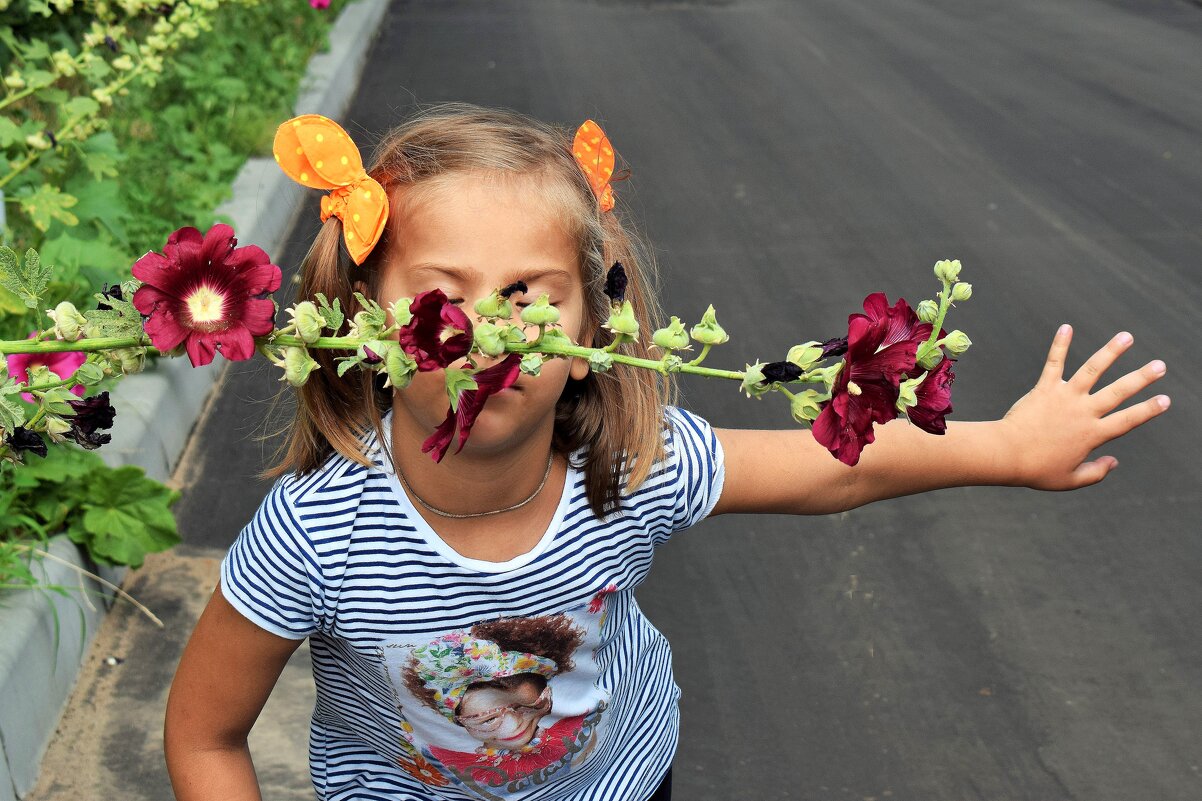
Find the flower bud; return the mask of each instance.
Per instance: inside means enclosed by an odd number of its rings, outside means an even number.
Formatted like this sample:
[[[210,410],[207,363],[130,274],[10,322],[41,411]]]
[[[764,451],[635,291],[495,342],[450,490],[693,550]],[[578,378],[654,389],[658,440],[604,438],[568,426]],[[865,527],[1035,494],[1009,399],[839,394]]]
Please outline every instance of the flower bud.
[[[701,321],[691,329],[690,336],[696,341],[704,345],[716,345],[725,343],[730,339],[726,331],[717,323],[715,310],[711,303],[703,315]]]
[[[968,300],[972,294],[972,285],[968,283],[958,282],[952,288],[951,293],[951,297],[954,302],[960,302]]]
[[[546,325],[556,323],[560,318],[560,312],[549,303],[549,295],[541,294],[536,302],[523,309],[520,316],[523,323],[534,325]]]
[[[917,306],[916,313],[919,320],[925,323],[933,323],[938,319],[939,305],[933,300],[927,299],[920,302]]]
[[[25,87],[25,81],[23,76],[15,70],[4,78],[5,87],[15,90],[19,90]]]
[[[904,414],[908,408],[916,406],[918,402],[916,394],[916,389],[926,377],[927,373],[925,372],[916,378],[911,378],[901,381],[899,385],[899,395],[895,405],[899,413]]]
[[[961,269],[961,264],[959,260],[942,260],[937,262],[934,268],[935,276],[944,282],[949,283],[956,281]]]
[[[119,366],[121,373],[128,375],[143,372],[146,356],[144,347],[115,348],[107,352],[110,361],[115,368]]]
[[[920,346],[917,354],[916,365],[924,370],[930,370],[935,368],[943,360],[944,356],[942,349],[937,346],[925,350]]]
[[[786,360],[802,369],[807,370],[816,363],[821,360],[824,350],[821,343],[813,341],[791,347],[787,354]]]
[[[588,361],[591,370],[598,372],[605,372],[609,370],[613,367],[614,361],[613,356],[609,353],[597,350],[590,354]]]
[[[689,338],[682,323],[678,317],[672,316],[667,327],[656,330],[653,334],[653,344],[661,348],[668,350],[689,349]]]
[[[76,67],[74,59],[68,51],[64,50],[60,50],[53,53],[51,57],[51,61],[55,71],[59,75],[65,77],[72,77],[76,72]]]
[[[413,315],[411,309],[413,298],[406,297],[389,303],[387,310],[391,316],[396,326],[401,327],[409,324],[412,320]]]
[[[412,379],[413,374],[417,371],[417,362],[400,347],[389,349],[385,356],[385,371],[388,377],[384,384],[385,389],[389,386],[402,389],[408,386]]]
[[[283,347],[285,375],[283,379],[293,386],[298,388],[306,384],[309,373],[318,368],[318,363],[311,358],[304,347]]]
[[[821,412],[820,399],[821,397],[818,392],[812,389],[808,389],[794,395],[790,400],[790,412],[796,422],[803,424],[815,421]]]
[[[82,335],[82,329],[87,323],[86,317],[80,314],[72,303],[64,301],[57,305],[55,309],[46,311],[47,316],[54,321],[56,337],[62,340],[73,341],[80,339]]]
[[[322,328],[326,325],[326,321],[312,301],[302,301],[293,308],[286,309],[296,327],[297,336],[307,344],[313,344],[321,335]]]
[[[620,311],[612,313],[603,327],[617,334],[625,335],[633,339],[638,339],[639,325],[629,300],[623,302]]]
[[[39,132],[25,136],[25,142],[31,149],[38,150],[47,150],[52,146],[50,141],[43,132]]]
[[[495,290],[489,295],[476,301],[473,307],[476,314],[482,317],[509,319],[512,315],[512,307],[510,301],[506,298],[501,296],[499,290]]]
[[[473,335],[475,343],[481,352],[489,356],[499,356],[505,352],[505,341],[502,329],[492,323],[485,321],[474,326]]]
[[[963,332],[959,330],[954,330],[942,340],[942,344],[952,356],[957,357],[966,352],[972,343],[968,336]]]
[[[111,62],[113,68],[118,71],[127,71],[133,68],[133,62],[131,57],[127,54],[118,57]]]
[[[743,380],[740,385],[740,390],[750,397],[760,398],[761,396],[770,391],[769,385],[765,383],[765,377],[762,371],[765,364],[758,361],[754,364],[745,365],[745,375]]]
[[[536,376],[540,375],[541,367],[544,362],[544,357],[538,353],[531,353],[526,355],[522,358],[519,366],[521,372],[529,375]]]
[[[75,370],[73,377],[89,388],[98,385],[105,377],[104,371],[100,364],[92,361],[87,361]]]

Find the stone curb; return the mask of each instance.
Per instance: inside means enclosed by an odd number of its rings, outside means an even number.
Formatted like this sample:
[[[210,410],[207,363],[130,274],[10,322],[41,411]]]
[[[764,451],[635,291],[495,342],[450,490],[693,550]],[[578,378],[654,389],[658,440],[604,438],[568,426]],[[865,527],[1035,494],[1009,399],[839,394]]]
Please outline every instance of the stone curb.
[[[40,762],[72,690],[82,660],[114,596],[98,583],[61,564],[50,561],[31,567],[45,582],[84,589],[64,596],[46,591],[0,592],[0,801],[18,801],[36,784]],[[149,371],[122,380],[109,395],[117,413],[110,443],[97,451],[109,466],[138,465],[159,482],[167,482],[214,385],[219,383],[229,363],[221,359],[197,369],[184,357],[159,360]],[[388,0],[357,0],[343,9],[329,34],[330,50],[310,58],[294,113],[320,113],[335,119],[342,117],[350,101],[372,41],[387,8]],[[218,216],[230,219],[243,244],[255,243],[271,254],[280,252],[305,190],[282,174],[271,158],[251,158],[233,181],[233,197],[214,212]],[[127,569],[97,569],[65,534],[52,538],[50,552],[76,567],[96,572],[111,583],[121,584]]]

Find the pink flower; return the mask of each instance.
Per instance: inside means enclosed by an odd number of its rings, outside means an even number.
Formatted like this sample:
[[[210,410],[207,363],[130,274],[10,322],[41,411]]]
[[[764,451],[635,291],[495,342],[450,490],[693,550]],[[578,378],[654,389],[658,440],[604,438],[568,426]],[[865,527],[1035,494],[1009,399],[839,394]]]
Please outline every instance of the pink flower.
[[[436,463],[440,462],[448,448],[457,426],[459,430],[459,443],[456,453],[462,450],[475,420],[482,410],[488,398],[513,384],[520,374],[521,355],[512,352],[504,360],[489,368],[473,374],[478,389],[461,391],[458,403],[458,412],[449,410],[445,420],[422,445],[422,452],[429,452]]]
[[[230,361],[249,360],[255,353],[254,337],[270,334],[274,329],[274,303],[265,295],[280,288],[282,272],[262,249],[253,245],[237,248],[232,227],[218,223],[202,236],[197,228],[183,227],[170,235],[161,255],[150,251],[133,265],[132,272],[144,284],[133,294],[132,303],[148,319],[143,326],[155,348],[166,353],[184,343],[193,367],[210,364],[217,349]]]
[[[471,321],[458,306],[451,304],[441,289],[434,289],[417,295],[410,305],[410,311],[413,316],[409,323],[398,330],[398,341],[404,351],[416,360],[419,371],[428,371],[446,367],[469,352],[473,342]]]
[[[310,6],[315,9],[324,9],[328,8],[330,4],[330,0],[309,0]]]
[[[20,353],[7,355],[6,360],[8,372],[16,382],[25,384],[30,382],[28,368],[38,365],[44,365],[53,373],[63,379],[70,377],[86,360],[87,354],[83,352],[58,352],[56,353]],[[82,397],[87,389],[82,385],[75,385],[71,390],[73,394]],[[37,399],[30,393],[22,391],[21,396],[26,402],[35,403]],[[28,338],[35,338],[38,332],[34,331]]]
[[[848,349],[832,390],[832,397],[813,424],[812,432],[815,439],[845,464],[855,466],[864,446],[874,441],[873,424],[887,422],[898,416],[896,405],[900,380],[915,367],[917,347],[930,336],[932,325],[921,321],[902,298],[890,309],[884,293],[874,293],[864,300],[864,314],[849,315]]]

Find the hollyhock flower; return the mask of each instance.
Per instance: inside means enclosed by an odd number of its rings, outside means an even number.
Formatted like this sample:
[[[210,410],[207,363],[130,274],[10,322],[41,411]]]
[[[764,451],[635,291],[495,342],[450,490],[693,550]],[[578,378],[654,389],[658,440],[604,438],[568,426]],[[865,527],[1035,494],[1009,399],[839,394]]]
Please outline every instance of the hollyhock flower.
[[[612,305],[621,306],[624,301],[628,280],[625,270],[621,262],[615,262],[607,273],[604,294],[609,297]]]
[[[409,308],[413,318],[398,330],[398,341],[404,351],[416,360],[419,371],[428,371],[446,367],[469,352],[473,341],[472,324],[466,315],[458,306],[451,304],[441,289],[435,289],[416,295]]]
[[[47,458],[48,452],[47,445],[39,433],[28,430],[21,426],[16,426],[7,439],[7,443],[16,454],[27,450],[43,458]]]
[[[26,353],[8,354],[5,358],[8,371],[15,381],[22,384],[30,383],[29,368],[38,365],[43,365],[60,378],[67,379],[88,359],[86,352],[66,352]],[[71,390],[74,394],[82,397],[87,389],[82,385],[75,385]],[[32,393],[22,391],[21,398],[30,403],[35,403],[36,399]],[[35,338],[37,334],[36,330],[27,338]]]
[[[95,449],[111,441],[111,435],[99,433],[96,429],[108,429],[112,427],[116,412],[110,404],[109,393],[106,391],[80,401],[67,401],[76,413],[68,419],[71,427],[68,435],[84,448],[90,450]]]
[[[917,404],[908,408],[907,414],[911,422],[924,431],[934,434],[944,434],[946,430],[945,416],[952,412],[951,400],[951,385],[955,377],[952,368],[953,361],[945,359],[933,370],[929,371],[922,381],[915,389]]]
[[[320,10],[328,8],[330,4],[331,0],[309,0],[309,3],[312,8]]]
[[[248,360],[255,354],[254,337],[270,334],[274,329],[275,304],[265,295],[280,288],[282,273],[261,248],[253,245],[237,248],[232,227],[217,223],[203,237],[197,228],[185,227],[170,234],[162,254],[149,252],[133,265],[132,274],[144,284],[133,294],[132,303],[142,315],[150,317],[143,326],[155,348],[165,353],[184,344],[193,367],[210,364],[217,349],[230,361]]]
[[[445,420],[422,445],[422,452],[430,453],[435,462],[440,462],[448,448],[457,426],[459,430],[459,443],[456,454],[462,449],[477,418],[489,397],[512,385],[520,374],[521,354],[512,353],[505,359],[489,368],[471,375],[478,385],[476,390],[465,390],[460,393],[457,411],[449,410]]]
[[[873,424],[887,422],[897,416],[898,385],[901,379],[914,368],[917,349],[930,335],[931,325],[920,321],[905,301],[901,299],[890,309],[884,293],[875,293],[864,300],[864,313],[849,316],[848,349],[832,389],[832,397],[813,424],[813,437],[846,465],[855,466],[864,446],[874,441]]]

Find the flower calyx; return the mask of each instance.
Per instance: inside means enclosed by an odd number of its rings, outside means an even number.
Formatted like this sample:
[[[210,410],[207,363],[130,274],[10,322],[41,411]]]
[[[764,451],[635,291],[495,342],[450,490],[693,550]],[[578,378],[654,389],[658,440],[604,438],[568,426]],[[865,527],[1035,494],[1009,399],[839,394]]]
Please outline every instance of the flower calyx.
[[[689,337],[685,330],[684,325],[678,317],[672,316],[667,327],[656,330],[653,334],[652,339],[654,346],[667,350],[691,350]]]
[[[520,317],[521,321],[526,324],[544,326],[558,323],[560,316],[560,311],[549,302],[549,295],[541,294],[536,301],[522,310]]]

